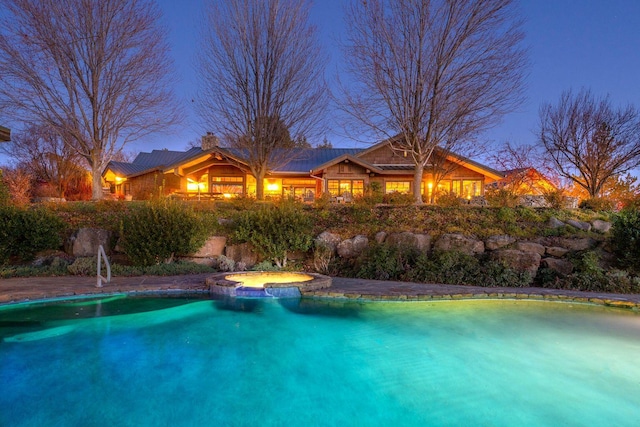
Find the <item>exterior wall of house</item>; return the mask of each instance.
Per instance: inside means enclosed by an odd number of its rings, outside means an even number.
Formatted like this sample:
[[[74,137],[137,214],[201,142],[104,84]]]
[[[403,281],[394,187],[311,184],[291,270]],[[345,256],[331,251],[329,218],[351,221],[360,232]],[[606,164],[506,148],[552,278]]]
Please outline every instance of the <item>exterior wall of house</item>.
[[[181,178],[172,173],[164,174],[159,171],[156,171],[128,179],[121,184],[122,194],[131,194],[135,200],[143,200],[159,196],[165,196],[180,190],[181,184]]]
[[[370,152],[360,155],[359,158],[361,158],[365,161],[372,164],[411,164],[412,162],[411,158],[404,152],[397,152],[391,149],[387,144],[383,146]]]

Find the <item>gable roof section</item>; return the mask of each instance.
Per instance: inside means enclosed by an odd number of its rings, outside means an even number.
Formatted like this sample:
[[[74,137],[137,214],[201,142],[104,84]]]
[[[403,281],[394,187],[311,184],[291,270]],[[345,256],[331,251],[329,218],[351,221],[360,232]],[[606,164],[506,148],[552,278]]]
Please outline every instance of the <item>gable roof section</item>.
[[[497,180],[504,178],[504,173],[496,170],[480,163],[463,156],[453,153],[448,153],[447,160],[452,161],[461,165],[467,168],[477,172],[489,177],[492,179]]]
[[[504,177],[503,173],[466,157],[453,153],[448,153],[446,158],[450,161],[461,165],[476,172],[480,173],[494,180],[502,179]],[[397,135],[386,139],[373,145],[365,150],[361,150],[358,156],[362,156],[382,148],[390,144],[391,142],[399,139],[401,135]],[[393,171],[408,170],[407,165],[385,165],[380,168],[389,171]],[[412,167],[409,169],[413,169],[413,165]]]
[[[379,173],[383,173],[383,169],[378,166],[372,164],[362,159],[357,156],[358,153],[350,154],[352,153],[346,153],[338,157],[334,158],[329,161],[319,165],[315,168],[311,170],[311,174],[315,175],[321,172],[322,170],[347,160],[355,164],[357,164],[373,172]]]
[[[275,169],[274,172],[295,173],[303,173],[308,174],[312,171],[316,170],[322,165],[329,163],[338,158],[347,155],[353,155],[360,151],[359,149],[331,148],[318,148],[312,149],[300,149],[288,163]]]
[[[180,162],[202,152],[202,150],[198,147],[194,147],[185,152],[183,151],[154,150],[150,153],[143,152],[139,153],[132,163],[137,165],[144,166],[147,168],[160,168]]]
[[[121,176],[134,176],[143,172],[149,168],[143,165],[138,165],[131,163],[111,161],[108,165],[105,171],[110,170],[115,174]]]

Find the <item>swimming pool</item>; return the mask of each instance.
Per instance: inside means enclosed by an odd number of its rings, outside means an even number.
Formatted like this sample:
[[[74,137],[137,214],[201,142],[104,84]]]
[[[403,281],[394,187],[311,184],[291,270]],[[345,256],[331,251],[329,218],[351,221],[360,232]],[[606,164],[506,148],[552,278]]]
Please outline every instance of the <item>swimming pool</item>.
[[[0,425],[22,426],[71,425],[193,426],[198,425],[250,426],[259,425],[349,426],[353,425],[450,426],[475,425],[510,426],[586,425],[593,426],[636,426],[640,417],[640,317],[639,313],[584,305],[522,301],[454,301],[415,303],[356,303],[290,299],[253,299],[199,300],[191,298],[137,298],[117,296],[107,300],[81,300],[0,308]]]

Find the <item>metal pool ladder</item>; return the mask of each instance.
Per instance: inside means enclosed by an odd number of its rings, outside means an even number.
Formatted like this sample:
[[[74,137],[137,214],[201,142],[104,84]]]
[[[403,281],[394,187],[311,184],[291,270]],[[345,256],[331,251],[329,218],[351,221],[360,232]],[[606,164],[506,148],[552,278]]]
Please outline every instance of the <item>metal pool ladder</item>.
[[[102,245],[99,245],[98,251],[97,264],[97,283],[96,287],[102,287],[102,283],[103,279],[106,283],[109,283],[111,279],[111,270],[109,261],[107,256]],[[104,263],[107,271],[107,277],[101,276],[101,269],[102,259],[104,259]]]

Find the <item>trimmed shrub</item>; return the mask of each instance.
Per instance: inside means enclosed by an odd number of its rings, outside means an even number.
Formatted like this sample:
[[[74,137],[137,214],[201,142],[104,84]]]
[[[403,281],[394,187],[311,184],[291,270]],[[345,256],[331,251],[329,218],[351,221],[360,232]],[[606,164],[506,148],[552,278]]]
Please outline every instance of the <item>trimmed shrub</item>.
[[[414,204],[415,202],[413,194],[394,191],[394,192],[384,194],[382,198],[382,203],[395,205],[402,206],[406,206]]]
[[[234,222],[234,240],[241,243],[246,242],[251,243],[264,258],[273,260],[278,267],[286,267],[288,253],[294,251],[307,251],[313,243],[312,231],[313,227],[313,221],[300,204],[288,201],[284,201],[274,205],[263,205],[258,210],[241,212]]]
[[[122,220],[121,233],[122,238],[121,243],[124,252],[135,265],[149,266],[173,261],[175,256],[185,256],[195,252],[202,246],[206,238],[202,222],[189,205],[178,201],[161,200],[142,204]]]
[[[39,209],[29,210],[10,206],[0,207],[0,224],[4,224],[0,228],[0,265],[7,264],[12,257],[20,261],[31,261],[37,252],[50,249],[58,249],[62,243],[61,234],[65,226],[61,219],[46,209]]]
[[[635,209],[625,209],[618,214],[614,219],[611,231],[611,243],[613,250],[617,257],[618,262],[621,267],[630,268],[640,272],[640,211]]]

